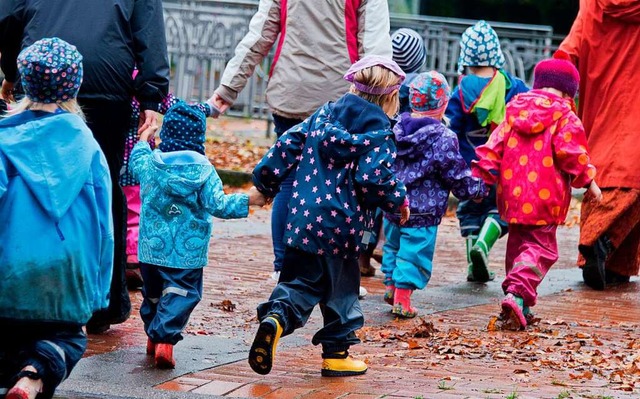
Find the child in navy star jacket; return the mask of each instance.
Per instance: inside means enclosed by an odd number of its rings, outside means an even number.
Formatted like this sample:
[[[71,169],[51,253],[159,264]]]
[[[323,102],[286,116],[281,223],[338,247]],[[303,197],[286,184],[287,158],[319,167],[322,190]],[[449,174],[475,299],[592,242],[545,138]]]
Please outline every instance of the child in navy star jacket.
[[[278,339],[304,325],[316,304],[320,304],[324,319],[324,327],[313,336],[313,345],[322,344],[323,352],[322,376],[358,375],[367,372],[366,363],[351,358],[347,351],[351,345],[360,343],[354,332],[363,326],[364,319],[358,300],[360,274],[358,264],[358,253],[367,245],[370,233],[365,231],[370,226],[376,207],[393,212],[401,210],[405,222],[409,215],[403,184],[396,179],[390,168],[395,157],[395,146],[389,117],[398,111],[398,89],[405,75],[394,61],[382,57],[368,56],[353,65],[344,78],[353,83],[350,92],[335,102],[326,103],[310,117],[282,135],[253,171],[253,178],[256,189],[271,199],[277,192],[280,182],[293,172],[295,177],[284,239],[286,246],[282,272],[269,300],[258,307],[258,315],[261,322],[249,355],[250,366],[259,374],[270,373]]]

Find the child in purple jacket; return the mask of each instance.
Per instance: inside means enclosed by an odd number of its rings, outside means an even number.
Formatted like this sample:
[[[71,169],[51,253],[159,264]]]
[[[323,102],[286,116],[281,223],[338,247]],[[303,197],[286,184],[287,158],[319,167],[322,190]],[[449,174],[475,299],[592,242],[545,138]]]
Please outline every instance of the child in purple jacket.
[[[460,199],[478,199],[485,196],[486,188],[481,180],[473,177],[469,168],[460,154],[457,136],[441,122],[451,93],[446,79],[435,70],[417,76],[409,85],[409,97],[412,112],[402,114],[394,130],[397,146],[397,157],[392,170],[405,185],[410,204],[411,217],[407,223],[400,227],[399,214],[385,213],[384,230],[386,241],[383,248],[383,260],[381,269],[385,276],[384,283],[387,287],[383,299],[393,306],[392,313],[402,317],[416,317],[417,311],[411,306],[410,297],[414,289],[424,289],[431,276],[437,228],[446,210],[450,191]]]

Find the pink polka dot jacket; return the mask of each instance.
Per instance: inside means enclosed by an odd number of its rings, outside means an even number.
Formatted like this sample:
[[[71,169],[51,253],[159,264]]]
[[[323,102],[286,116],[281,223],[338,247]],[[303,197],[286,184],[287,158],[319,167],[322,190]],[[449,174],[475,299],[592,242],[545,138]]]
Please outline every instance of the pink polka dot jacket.
[[[487,143],[475,150],[480,160],[473,162],[473,174],[483,178],[487,184],[497,184],[497,203],[501,218],[511,224],[538,225],[562,224],[566,217],[571,197],[571,186],[579,188],[588,186],[597,174],[588,154],[586,137],[582,122],[572,110],[571,101],[540,89],[517,95],[508,105],[505,119],[492,133]]]
[[[295,174],[284,237],[286,245],[317,255],[345,258],[356,258],[363,246],[364,231],[372,227],[375,208],[394,212],[405,203],[406,188],[390,170],[397,153],[390,122],[381,108],[353,94],[346,94],[334,103],[327,103],[302,123],[292,128],[280,137],[253,171],[253,180],[257,189],[268,197],[273,197],[278,192],[280,184],[291,172]]]

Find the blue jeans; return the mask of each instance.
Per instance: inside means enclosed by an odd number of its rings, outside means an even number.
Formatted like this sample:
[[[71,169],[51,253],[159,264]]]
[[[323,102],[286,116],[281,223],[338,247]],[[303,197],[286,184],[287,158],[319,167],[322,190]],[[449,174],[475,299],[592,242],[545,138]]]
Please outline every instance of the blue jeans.
[[[396,288],[416,290],[426,287],[432,274],[432,262],[434,254],[438,226],[418,227],[402,227],[384,219],[384,230],[386,239],[383,249],[383,259],[381,270],[385,276],[385,285],[393,284]]]
[[[71,324],[38,322],[21,323],[14,321],[1,321],[0,328],[3,332],[3,338],[0,342],[0,398],[5,394],[4,390],[12,387],[15,382],[15,376],[27,365],[33,366],[41,376],[43,383],[43,392],[38,395],[38,399],[45,399],[52,398],[55,390],[62,381],[67,378],[86,350],[87,344],[87,339],[80,325]]]
[[[293,181],[295,180],[295,171],[292,171],[280,185],[280,190],[274,199],[272,207],[271,223],[272,237],[274,256],[274,271],[281,271],[283,263],[285,248],[284,239],[284,235],[289,208],[289,204],[292,194]],[[304,120],[286,118],[273,114],[274,130],[278,137],[294,126],[302,122]]]
[[[168,343],[174,345],[184,338],[181,334],[188,322],[190,315],[202,298],[203,282],[203,268],[193,269],[186,269],[172,268],[140,263],[140,269],[143,280],[143,301],[140,308],[140,313],[146,333],[150,340],[155,343]]]
[[[305,325],[315,306],[319,303],[325,325],[314,336],[311,342],[315,345],[322,344],[324,353],[333,353],[347,350],[351,345],[361,343],[354,332],[364,326],[364,318],[358,299],[358,291],[360,280],[360,273],[357,259],[344,259],[308,253],[292,247],[287,247],[280,279],[267,302],[260,304],[257,309],[259,321],[270,315],[276,315],[282,325],[284,336]]]

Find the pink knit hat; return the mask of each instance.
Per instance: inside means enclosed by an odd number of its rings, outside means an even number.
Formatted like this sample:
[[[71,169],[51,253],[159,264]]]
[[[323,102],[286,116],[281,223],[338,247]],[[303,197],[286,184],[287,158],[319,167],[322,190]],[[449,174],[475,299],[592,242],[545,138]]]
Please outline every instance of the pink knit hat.
[[[566,60],[560,59],[546,59],[538,63],[534,70],[534,81],[533,88],[538,89],[547,87],[556,89],[564,93],[573,98],[575,96],[579,86],[579,75],[578,71],[572,63]]]

